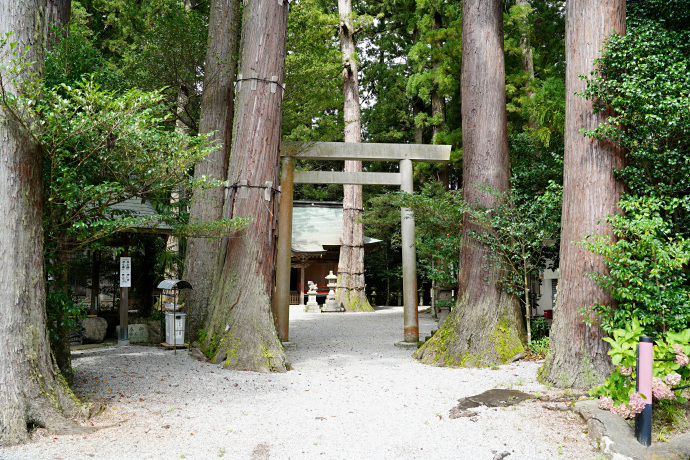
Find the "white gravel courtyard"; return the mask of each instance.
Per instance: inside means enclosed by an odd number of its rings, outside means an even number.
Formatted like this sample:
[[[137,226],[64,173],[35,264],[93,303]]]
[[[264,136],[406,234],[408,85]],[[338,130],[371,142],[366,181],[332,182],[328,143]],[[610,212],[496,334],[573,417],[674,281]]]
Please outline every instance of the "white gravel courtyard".
[[[589,446],[580,417],[568,412],[546,410],[540,402],[530,400],[509,408],[479,408],[477,416],[452,419],[447,415],[459,398],[474,395],[492,388],[509,388],[540,394],[550,391],[535,380],[540,363],[520,362],[491,369],[454,369],[424,365],[411,358],[411,351],[393,346],[403,335],[403,307],[383,307],[372,313],[337,313],[305,314],[296,306],[291,307],[290,339],[298,345],[286,351],[294,370],[279,375],[231,371],[192,359],[185,350],[174,351],[145,346],[107,347],[73,352],[76,395],[107,404],[103,413],[83,423],[98,428],[94,433],[78,436],[53,436],[40,429],[28,444],[0,450],[0,459],[208,459],[222,457],[236,459],[485,459],[595,459],[600,456]],[[420,334],[425,337],[435,324],[429,315],[420,314]]]

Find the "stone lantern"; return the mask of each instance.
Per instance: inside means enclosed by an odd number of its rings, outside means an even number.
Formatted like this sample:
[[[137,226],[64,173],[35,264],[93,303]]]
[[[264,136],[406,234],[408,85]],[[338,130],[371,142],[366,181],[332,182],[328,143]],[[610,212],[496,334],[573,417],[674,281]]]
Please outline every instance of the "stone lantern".
[[[341,312],[345,311],[344,307],[337,302],[334,290],[336,286],[337,275],[336,277],[331,270],[328,276],[325,277],[328,281],[329,290],[325,304],[323,305],[322,312]]]
[[[310,280],[309,283],[309,290],[307,294],[308,296],[308,301],[305,306],[304,311],[308,313],[321,313],[321,309],[316,300],[317,290],[318,286]]]

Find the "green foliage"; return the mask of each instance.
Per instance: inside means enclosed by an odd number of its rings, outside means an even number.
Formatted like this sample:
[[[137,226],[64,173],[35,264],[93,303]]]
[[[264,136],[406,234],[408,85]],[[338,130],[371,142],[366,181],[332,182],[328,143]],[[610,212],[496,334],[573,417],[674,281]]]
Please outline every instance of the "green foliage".
[[[446,192],[440,182],[430,182],[423,184],[419,192],[413,195],[400,194],[399,206],[410,207],[416,217],[416,246],[419,265],[423,274],[430,279],[442,284],[453,286],[457,284],[458,263],[460,256],[462,231],[463,213],[466,207],[459,192]]]
[[[311,141],[342,141],[344,130],[342,118],[343,97],[342,90],[342,55],[339,49],[337,12],[332,10],[332,5],[322,0],[306,0],[291,4],[288,24],[285,84],[286,88],[283,106],[282,134],[284,139]]]
[[[532,335],[533,341],[539,341],[543,339],[548,338],[549,332],[549,325],[546,319],[540,317],[532,320],[531,325]]]
[[[555,77],[551,77],[543,81],[537,82],[533,96],[527,99],[522,107],[523,116],[533,119],[536,124],[536,128],[526,128],[531,136],[546,148],[550,146],[553,137],[563,133],[565,121],[565,83],[563,79]]]
[[[584,96],[595,101],[595,110],[612,110],[607,122],[586,134],[597,138],[611,140],[627,150],[628,165],[618,172],[633,194],[678,197],[686,197],[690,184],[690,164],[687,160],[690,143],[690,47],[690,30],[672,30],[662,27],[663,23],[643,19],[630,22],[625,37],[613,35],[604,50],[601,58],[596,61],[597,71],[588,78]],[[682,212],[677,223],[684,226],[687,222],[686,212]]]
[[[86,310],[79,306],[68,288],[61,283],[54,281],[49,281],[48,286],[46,300],[47,326],[51,341],[56,341],[60,339],[60,331],[74,331],[81,329],[81,320],[86,317]]]
[[[602,328],[608,332],[622,328],[633,320],[639,320],[644,332],[651,335],[670,330],[682,330],[690,327],[690,287],[688,283],[688,266],[690,262],[690,240],[675,232],[669,216],[673,214],[681,203],[678,199],[663,199],[651,196],[637,198],[631,197],[620,200],[619,205],[625,213],[606,218],[618,240],[613,243],[608,236],[590,236],[580,243],[589,250],[606,257],[606,264],[609,270],[609,274],[589,274],[603,288],[609,290],[618,304],[616,309],[609,305],[596,304],[592,309],[601,320]]]
[[[559,214],[562,198],[562,188],[552,182],[549,187],[543,194],[534,196],[530,199],[519,200],[512,191],[501,193],[486,187],[479,187],[483,192],[492,195],[496,201],[491,208],[486,208],[473,203],[468,204],[468,211],[474,224],[478,225],[482,230],[470,230],[471,237],[487,245],[490,250],[487,262],[490,266],[499,268],[503,274],[498,287],[522,297],[525,304],[529,303],[525,292],[529,275],[546,267],[545,247],[553,243],[560,231],[560,221]]]
[[[51,49],[46,50],[45,58],[44,81],[45,86],[50,88],[57,87],[63,84],[70,86],[77,85],[84,75],[94,74],[94,81],[107,88],[116,88],[121,82],[121,75],[118,70],[110,67],[94,44],[93,31],[88,28],[89,15],[85,11],[78,3],[74,1],[72,15],[65,34],[62,30],[57,30],[54,35],[58,38]]]
[[[611,349],[608,353],[611,357],[612,362],[616,368],[604,384],[591,390],[590,394],[610,397],[617,403],[628,403],[632,394],[636,391],[634,382],[637,363],[637,345],[641,336],[645,335],[645,329],[639,321],[634,318],[622,328],[611,330],[611,337],[603,338],[611,345]],[[671,359],[679,354],[674,351],[674,347],[680,347],[684,355],[690,354],[690,328],[678,333],[670,331],[657,339],[653,348],[653,355],[655,359]],[[653,361],[653,376],[662,379],[671,374],[676,373],[680,375],[680,382],[686,382],[690,377],[690,369],[687,365],[683,365],[675,360],[669,361]],[[675,400],[679,402],[685,402],[685,398],[681,397],[681,390],[675,390]],[[643,395],[651,397],[653,395]]]
[[[208,16],[201,10],[186,10],[181,3],[172,3],[165,8],[165,13],[150,19],[149,24],[142,32],[133,37],[133,44],[123,56],[123,72],[130,84],[144,90],[149,91],[165,88],[164,93],[167,101],[172,104],[184,104],[176,110],[178,118],[194,133],[198,132],[198,125],[200,114],[201,91],[203,86],[203,71],[206,54],[208,31]]]
[[[536,359],[544,359],[548,352],[549,348],[550,340],[548,336],[542,336],[541,338],[533,340],[528,347],[529,355]],[[534,322],[532,323],[533,331],[535,330],[535,326]]]

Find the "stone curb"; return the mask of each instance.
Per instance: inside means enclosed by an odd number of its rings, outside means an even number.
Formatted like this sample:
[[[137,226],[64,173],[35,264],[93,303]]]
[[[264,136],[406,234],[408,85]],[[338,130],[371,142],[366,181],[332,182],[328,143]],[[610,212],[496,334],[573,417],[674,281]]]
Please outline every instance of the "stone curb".
[[[659,443],[646,447],[639,443],[634,434],[634,429],[622,418],[598,407],[598,401],[594,400],[577,401],[574,405],[574,411],[582,416],[588,426],[588,435],[591,441],[608,459],[619,460],[673,460],[690,459],[690,433],[683,434],[665,443]]]

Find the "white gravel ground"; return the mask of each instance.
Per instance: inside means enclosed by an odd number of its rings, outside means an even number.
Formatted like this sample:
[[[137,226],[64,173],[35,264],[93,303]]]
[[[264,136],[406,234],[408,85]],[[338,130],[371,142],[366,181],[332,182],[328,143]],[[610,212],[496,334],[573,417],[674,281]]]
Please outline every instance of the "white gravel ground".
[[[76,395],[107,403],[104,413],[81,424],[98,428],[94,433],[81,436],[54,436],[38,429],[30,443],[0,451],[1,459],[208,459],[221,457],[243,459],[493,459],[508,451],[507,459],[594,459],[599,456],[589,446],[582,421],[572,413],[548,410],[538,401],[527,401],[509,408],[479,408],[477,417],[450,419],[447,415],[459,398],[474,395],[492,388],[512,388],[531,393],[547,394],[550,390],[535,381],[539,363],[521,362],[494,369],[453,369],[423,365],[411,358],[411,352],[392,345],[403,337],[402,307],[379,308],[375,313],[306,314],[298,307],[291,307],[290,339],[298,344],[287,351],[294,370],[281,375],[231,371],[192,359],[187,352],[140,346],[102,348],[73,352]],[[420,333],[425,336],[435,325],[428,315],[420,315]]]

